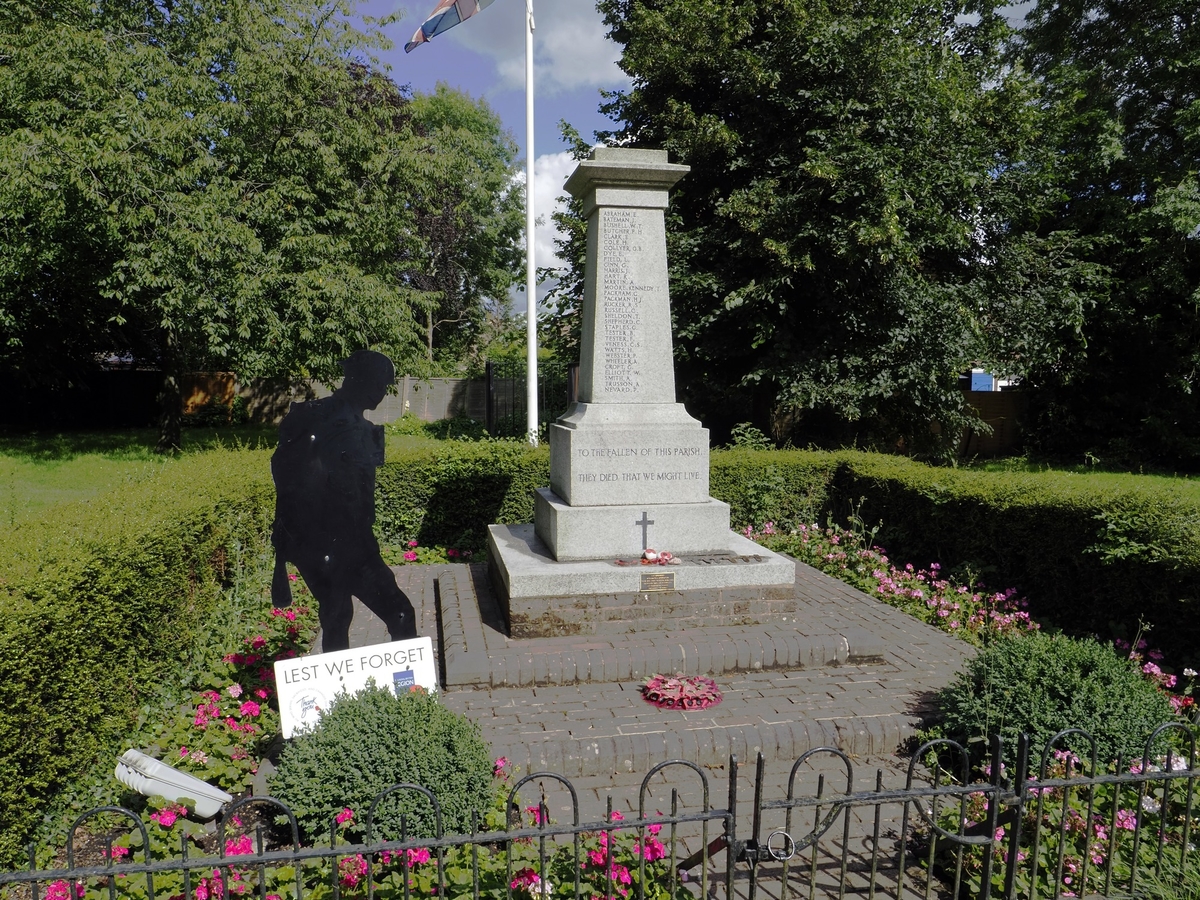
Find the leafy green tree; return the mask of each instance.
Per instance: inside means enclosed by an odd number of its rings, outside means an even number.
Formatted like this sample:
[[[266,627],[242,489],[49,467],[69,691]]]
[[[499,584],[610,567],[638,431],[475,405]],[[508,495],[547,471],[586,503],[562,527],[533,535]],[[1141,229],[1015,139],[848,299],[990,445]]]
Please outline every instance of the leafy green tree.
[[[414,100],[362,58],[386,43],[379,33],[354,30],[348,0],[254,0],[248,3],[75,2],[26,3],[18,0],[0,10],[0,300],[0,367],[31,379],[68,378],[113,351],[156,362],[164,370],[162,448],[178,446],[180,373],[188,366],[227,366],[244,378],[281,375],[330,379],[339,377],[338,362],[355,349],[374,346],[411,371],[421,371],[423,335],[417,321],[440,304],[475,302],[481,293],[501,290],[515,251],[503,214],[514,202],[504,178],[513,156],[490,112],[448,92]],[[452,301],[420,282],[420,275],[443,257],[452,265],[473,265]],[[448,237],[433,227],[454,185],[475,223]]]
[[[410,280],[430,298],[423,307],[426,360],[456,366],[480,361],[481,345],[509,311],[508,293],[523,263],[524,191],[515,183],[517,147],[496,114],[486,105],[440,83],[431,95],[416,94],[412,104],[415,129],[430,145],[417,214],[417,228],[423,243]]]
[[[552,284],[545,297],[546,311],[539,323],[539,344],[561,360],[574,361],[580,360],[580,348],[586,253],[586,222],[583,218],[582,200],[566,196],[564,208],[551,214],[558,233],[555,238],[556,254],[565,264],[562,268],[548,267],[539,269],[539,280]],[[573,158],[579,162],[589,157],[591,146],[572,125],[563,120],[559,124],[560,134],[569,146]]]
[[[1042,79],[1065,120],[1054,141],[1061,160],[1063,196],[1044,226],[1071,230],[1091,239],[1090,259],[1106,267],[1110,283],[1102,302],[1089,309],[1082,327],[1088,350],[1069,365],[1043,368],[1033,373],[1039,417],[1035,434],[1043,451],[1078,458],[1087,451],[1118,461],[1200,468],[1200,8],[1189,0],[1073,0],[1067,3],[1042,0],[1031,11],[1015,45],[1014,59]]]
[[[1001,58],[1009,27],[996,10],[959,3],[875,0],[844,4],[807,0],[600,0],[603,14],[634,84],[604,107],[623,127],[605,138],[638,146],[660,147],[693,169],[675,190],[668,225],[678,370],[690,404],[718,430],[748,417],[770,430],[782,413],[792,416],[800,441],[855,441],[944,454],[971,418],[956,383],[962,370],[979,362],[1015,376],[1056,360],[1076,335],[1099,273],[1079,261],[1076,236],[1038,230],[1041,212],[1057,198],[1055,164],[1041,137],[1051,118],[1039,103],[1038,85]]]

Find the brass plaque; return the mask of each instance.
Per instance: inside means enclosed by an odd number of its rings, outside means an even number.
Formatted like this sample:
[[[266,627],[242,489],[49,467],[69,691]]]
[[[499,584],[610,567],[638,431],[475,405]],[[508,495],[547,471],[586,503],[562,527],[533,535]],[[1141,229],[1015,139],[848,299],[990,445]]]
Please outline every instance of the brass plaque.
[[[641,585],[640,589],[642,592],[665,591],[671,591],[675,590],[675,572],[666,572],[664,573],[641,573]]]

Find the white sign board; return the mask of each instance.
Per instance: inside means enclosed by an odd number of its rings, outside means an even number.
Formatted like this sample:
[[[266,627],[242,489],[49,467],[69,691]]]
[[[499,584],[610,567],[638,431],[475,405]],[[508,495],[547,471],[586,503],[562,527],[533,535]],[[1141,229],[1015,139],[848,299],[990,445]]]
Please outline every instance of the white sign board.
[[[372,678],[378,687],[392,687],[399,694],[415,686],[437,691],[436,665],[430,636],[414,639],[276,661],[274,665],[279,702],[283,737],[287,738],[314,725],[338,694],[354,694],[364,688]]]

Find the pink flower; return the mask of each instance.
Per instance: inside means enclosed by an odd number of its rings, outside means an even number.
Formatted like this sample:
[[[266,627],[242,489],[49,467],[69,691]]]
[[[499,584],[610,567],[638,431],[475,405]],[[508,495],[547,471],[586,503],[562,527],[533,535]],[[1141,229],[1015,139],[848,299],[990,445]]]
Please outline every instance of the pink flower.
[[[289,573],[288,577],[290,581],[294,582],[298,580],[298,575]]]
[[[416,551],[406,551],[403,555],[404,559],[408,562],[416,561],[417,557]]]
[[[509,760],[503,756],[496,759],[494,764],[493,775],[498,778],[505,776],[505,770],[509,764]]]
[[[428,848],[420,848],[416,849],[409,849],[407,852],[408,865],[410,868],[430,862],[431,854]]]
[[[261,710],[260,705],[254,701],[245,701],[239,708],[239,714],[243,716],[248,716],[252,717],[260,715]]]
[[[253,841],[250,835],[244,834],[236,838],[227,840],[225,846],[225,853],[227,856],[248,855],[253,853]]]
[[[226,689],[226,693],[232,698],[236,699],[242,695],[243,689],[241,685],[236,683],[231,685]]]
[[[1117,813],[1115,823],[1117,828],[1133,831],[1137,825],[1137,819],[1133,812],[1121,808]]]
[[[78,898],[83,898],[85,891],[85,887],[83,883],[79,882],[75,883],[73,892],[71,885],[67,882],[63,880],[58,880],[50,883],[47,888],[46,895],[46,900],[72,900],[72,894]]]
[[[187,757],[189,752],[188,748],[185,746],[181,746],[179,750],[179,754],[181,758]]]
[[[151,814],[150,819],[162,827],[168,829],[172,827],[180,816],[186,816],[187,810],[185,806],[168,805],[162,809]]]
[[[531,868],[527,867],[516,872],[510,886],[513,891],[522,890],[531,894],[535,893],[542,894],[549,893],[548,884],[544,886],[540,875]]]
[[[352,822],[355,814],[351,808],[343,808],[343,810],[336,815],[335,819],[337,824],[341,825]]]
[[[250,645],[253,649],[260,649],[266,646],[267,642],[265,638],[261,635],[257,635],[249,641]]]
[[[254,693],[257,697],[263,700],[268,699],[270,695],[269,691],[262,688],[258,688]]]
[[[359,853],[352,857],[343,858],[339,863],[339,880],[342,886],[348,888],[356,887],[362,876],[366,874],[368,866],[364,857]]]
[[[407,542],[407,547],[414,548],[418,547],[418,542],[415,538]]]
[[[525,811],[530,814],[533,825],[539,825],[543,823],[543,815],[540,805],[526,807]]]
[[[610,821],[617,822],[624,821],[624,817],[619,811],[614,809],[611,814]]]
[[[664,858],[665,854],[665,845],[655,837],[649,835],[645,840],[643,849],[635,844],[633,848],[633,853],[635,857],[644,854],[645,861],[652,862]]]
[[[448,558],[456,558],[459,554],[457,549],[451,548],[446,551]]]

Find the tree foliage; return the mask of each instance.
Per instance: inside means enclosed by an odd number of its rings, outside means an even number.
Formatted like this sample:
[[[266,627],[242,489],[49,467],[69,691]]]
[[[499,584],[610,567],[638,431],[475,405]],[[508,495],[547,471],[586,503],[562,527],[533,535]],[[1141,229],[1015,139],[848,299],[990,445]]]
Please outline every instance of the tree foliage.
[[[856,441],[944,452],[954,434],[971,420],[956,382],[963,369],[980,362],[1015,376],[1054,362],[1073,344],[1099,273],[1077,259],[1079,239],[1069,233],[1038,230],[1041,214],[1056,198],[1055,161],[1042,140],[1051,118],[1039,104],[1037,84],[1001,57],[1009,27],[998,13],[953,2],[868,0],[847,5],[807,0],[602,0],[599,4],[634,85],[604,107],[622,125],[607,140],[663,149],[693,169],[675,191],[668,225],[677,362],[692,405],[719,429],[728,408],[743,420],[748,405],[765,428],[783,411],[792,414],[799,440]]]
[[[338,377],[338,362],[355,349],[374,346],[407,367],[425,357],[416,315],[440,301],[416,276],[437,256],[439,235],[421,228],[465,153],[477,168],[492,167],[484,192],[511,161],[511,148],[490,131],[476,143],[441,139],[438,118],[444,108],[485,110],[446,92],[415,101],[372,66],[366,54],[386,43],[378,32],[355,30],[349,0],[254,0],[250,3],[52,0],[38,3],[17,0],[0,10],[0,318],[5,337],[0,367],[29,379],[70,378],[101,354],[116,353],[154,362],[164,370],[164,444],[177,443],[178,375],[186,364],[232,368],[241,376]],[[494,270],[513,265],[512,234],[485,227],[480,245],[496,244],[485,290],[498,283]]]
[[[1033,373],[1039,417],[1035,434],[1043,451],[1078,458],[1086,452],[1118,462],[1200,467],[1200,8],[1188,0],[1073,0],[1069,2],[1042,0],[1032,9],[1013,49],[1013,58],[1041,78],[1050,100],[1061,110],[1064,126],[1056,136],[1063,196],[1045,227],[1069,229],[1092,239],[1089,259],[1105,267],[1110,283],[1103,302],[1088,310],[1083,328],[1088,350],[1066,366],[1045,368]]]
[[[427,359],[453,365],[478,363],[486,341],[495,329],[488,326],[508,317],[509,305],[508,293],[523,263],[524,194],[514,180],[517,148],[511,136],[504,132],[499,117],[484,104],[440,84],[432,95],[416,95],[412,106],[416,127],[429,143],[437,170],[428,172],[416,224],[425,246],[411,282],[429,295],[423,321]]]

